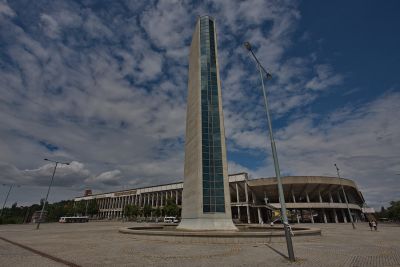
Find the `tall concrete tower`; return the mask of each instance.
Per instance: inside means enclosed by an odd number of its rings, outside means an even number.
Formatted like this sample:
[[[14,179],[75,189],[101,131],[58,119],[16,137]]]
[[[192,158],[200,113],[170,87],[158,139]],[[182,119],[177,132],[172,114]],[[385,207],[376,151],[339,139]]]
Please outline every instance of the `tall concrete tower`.
[[[217,56],[217,46],[215,20],[209,16],[202,16],[197,19],[196,27],[192,39],[189,58],[189,73],[186,130],[184,177],[184,184],[182,206],[182,220],[177,229],[184,230],[237,230],[232,221],[230,202],[230,194],[228,181],[225,136],[223,116],[219,70]]]

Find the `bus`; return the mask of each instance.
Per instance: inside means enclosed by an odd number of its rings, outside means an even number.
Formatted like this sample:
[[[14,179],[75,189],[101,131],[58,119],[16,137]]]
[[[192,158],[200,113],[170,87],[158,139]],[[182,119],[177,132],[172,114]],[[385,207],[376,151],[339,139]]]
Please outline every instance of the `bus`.
[[[89,220],[88,216],[63,216],[65,217],[60,217],[59,222],[62,223],[84,223],[89,221]]]

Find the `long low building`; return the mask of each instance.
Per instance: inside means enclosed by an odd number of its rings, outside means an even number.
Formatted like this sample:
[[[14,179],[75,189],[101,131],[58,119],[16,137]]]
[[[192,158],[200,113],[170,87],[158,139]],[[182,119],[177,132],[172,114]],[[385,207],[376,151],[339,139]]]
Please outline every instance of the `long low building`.
[[[285,176],[282,180],[289,220],[293,223],[303,223],[307,222],[330,223],[348,222],[349,218],[345,196],[348,200],[348,206],[355,222],[364,218],[362,211],[365,201],[353,180],[341,178],[321,176]],[[248,179],[248,173],[229,174],[229,182],[231,201],[232,216],[235,222],[248,223],[268,223],[280,217],[280,207],[277,186],[277,181],[275,177],[270,178]],[[140,207],[149,206],[153,208],[162,208],[166,203],[166,199],[173,199],[179,207],[182,203],[183,182],[127,190],[76,197],[74,202],[96,200],[99,209],[98,218],[122,218],[125,205],[130,204]],[[343,194],[342,185],[345,193]]]

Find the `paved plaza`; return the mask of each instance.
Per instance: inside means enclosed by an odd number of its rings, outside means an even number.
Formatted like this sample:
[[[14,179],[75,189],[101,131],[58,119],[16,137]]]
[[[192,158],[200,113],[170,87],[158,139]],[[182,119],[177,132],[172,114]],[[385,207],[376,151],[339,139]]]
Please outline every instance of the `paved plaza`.
[[[129,222],[92,222],[81,224],[62,224],[56,223],[42,224],[40,230],[35,230],[33,225],[0,225],[0,266],[175,266],[327,266],[400,266],[400,225],[384,225],[380,224],[377,232],[371,232],[366,223],[357,224],[357,229],[353,230],[350,224],[314,224],[313,227],[320,227],[322,231],[322,236],[294,237],[294,244],[297,261],[293,263],[288,262],[285,258],[286,253],[285,242],[281,239],[266,240],[265,244],[210,244],[152,241],[145,240],[132,235],[118,233],[119,228],[138,224]]]

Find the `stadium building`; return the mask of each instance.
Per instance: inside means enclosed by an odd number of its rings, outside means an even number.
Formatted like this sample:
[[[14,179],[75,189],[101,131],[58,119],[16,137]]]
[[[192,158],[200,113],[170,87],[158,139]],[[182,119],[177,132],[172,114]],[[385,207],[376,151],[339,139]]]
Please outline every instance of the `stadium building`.
[[[349,179],[321,176],[285,176],[282,180],[288,216],[291,223],[337,223],[350,222],[348,215],[347,207],[341,186],[343,187],[349,203],[348,205],[354,221],[359,221],[365,219],[362,210],[365,201],[355,182]],[[278,219],[280,206],[278,197],[277,182],[276,178],[270,178],[248,179],[248,173],[229,174],[230,205],[233,219],[236,223],[269,223]],[[123,212],[125,205],[130,204],[143,208],[145,205],[162,209],[168,199],[173,199],[177,205],[181,208],[183,182],[176,183],[97,194],[88,195],[74,198],[74,202],[95,200],[99,208],[98,219],[114,219],[123,218]]]

